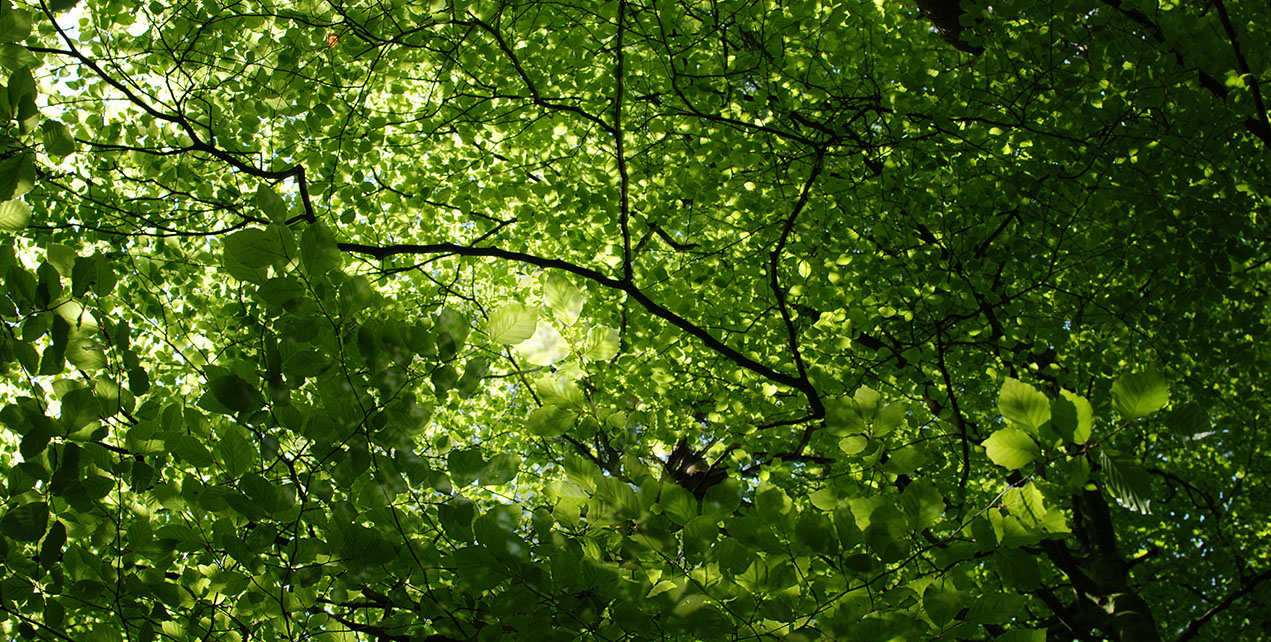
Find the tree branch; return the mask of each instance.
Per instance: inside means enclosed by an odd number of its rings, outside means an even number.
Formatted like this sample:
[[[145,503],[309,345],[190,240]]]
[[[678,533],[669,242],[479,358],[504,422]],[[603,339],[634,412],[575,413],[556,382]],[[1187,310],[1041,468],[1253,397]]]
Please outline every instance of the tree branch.
[[[317,221],[309,194],[304,166],[298,164],[282,170],[265,170],[241,161],[229,153],[202,139],[185,117],[166,113],[152,106],[120,81],[107,73],[96,62],[79,51],[72,40],[56,21],[55,15],[42,0],[40,4],[42,11],[68,48],[67,53],[96,74],[104,82],[122,93],[127,100],[148,115],[158,120],[173,124],[190,137],[191,143],[188,149],[205,153],[253,177],[274,180],[295,179],[304,211],[304,219],[310,222]]]
[[[787,217],[777,244],[770,254],[769,267],[769,284],[776,300],[778,310],[786,327],[787,344],[795,364],[800,380],[805,384],[812,415],[818,419],[824,417],[825,409],[819,395],[808,379],[805,364],[799,347],[798,334],[793,322],[787,302],[785,290],[780,286],[779,277],[780,258],[785,248],[798,217],[805,207],[809,199],[811,190],[823,168],[825,148],[818,147],[812,168],[800,191],[797,201]],[[814,422],[806,428],[794,452],[801,453],[808,443],[817,426]]]
[[[1217,614],[1231,606],[1234,602],[1248,594],[1261,583],[1271,577],[1271,568],[1267,568],[1242,584],[1240,588],[1229,595],[1192,622],[1184,632],[1177,638],[1176,642],[1187,642],[1196,636],[1202,627]]]
[[[618,5],[617,22],[614,113],[614,133],[617,165],[620,181],[619,200],[620,227],[623,240],[623,281],[630,283],[633,279],[633,273],[629,209],[629,178],[624,149],[624,132],[622,126],[623,94],[625,90],[624,81],[624,21],[627,1],[621,0]]]
[[[652,300],[648,295],[631,283],[610,277],[596,270],[564,261],[493,247],[471,247],[449,243],[424,244],[402,244],[375,246],[356,243],[339,243],[338,248],[345,252],[368,255],[380,259],[398,255],[444,254],[500,258],[543,268],[563,270],[611,289],[622,292],[653,314],[701,341],[708,347],[741,367],[769,380],[798,390],[808,397],[810,404],[814,397],[819,404],[819,397],[806,378],[791,376],[764,365],[730,347],[704,329]]]

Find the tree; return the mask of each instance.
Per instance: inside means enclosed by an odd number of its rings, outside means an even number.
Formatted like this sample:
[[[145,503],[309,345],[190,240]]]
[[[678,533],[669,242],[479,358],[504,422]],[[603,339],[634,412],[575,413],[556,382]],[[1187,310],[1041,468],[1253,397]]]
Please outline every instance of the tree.
[[[0,61],[9,76],[0,103],[0,217],[3,515],[0,519],[0,628],[8,640],[156,640],[1153,640],[1244,639],[1271,631],[1267,472],[1269,231],[1271,127],[1260,84],[1268,68],[1266,3],[1008,2],[594,2],[224,1],[149,3],[2,0]]]

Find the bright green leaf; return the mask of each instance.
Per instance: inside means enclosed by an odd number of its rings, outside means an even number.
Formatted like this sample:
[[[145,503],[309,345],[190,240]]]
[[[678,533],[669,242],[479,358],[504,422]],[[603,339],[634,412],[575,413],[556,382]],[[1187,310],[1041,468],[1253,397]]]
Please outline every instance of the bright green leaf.
[[[227,260],[231,258],[250,269],[258,269],[282,264],[288,259],[283,243],[272,229],[248,228],[232,234],[225,239],[224,250]]]
[[[1032,435],[1036,436],[1040,427],[1051,419],[1050,401],[1041,393],[1031,386],[1012,378],[1007,378],[1003,384],[998,399],[998,407],[1003,416],[1015,425]]]
[[[584,297],[582,291],[571,284],[567,278],[555,272],[549,272],[545,277],[543,283],[544,300],[548,306],[567,326],[576,323],[580,315],[584,302]]]
[[[0,203],[0,232],[9,233],[19,232],[26,228],[31,218],[31,209],[25,202],[18,200],[9,200]]]
[[[255,197],[255,203],[266,216],[269,220],[279,223],[285,221],[287,217],[287,205],[283,200],[274,190],[264,183],[258,185]]]
[[[516,345],[530,338],[534,333],[537,321],[537,310],[529,306],[518,304],[508,304],[497,309],[490,316],[487,323],[487,332],[492,343],[507,345]]]
[[[572,413],[552,405],[545,405],[532,411],[526,422],[526,429],[531,434],[544,437],[554,437],[566,433],[574,424],[576,416]]]
[[[1040,450],[1032,438],[1019,429],[1008,427],[995,432],[987,439],[983,443],[989,457],[995,464],[1013,470],[1024,468],[1040,455]]]
[[[607,361],[611,359],[619,352],[619,336],[617,330],[603,326],[596,326],[589,329],[583,351],[583,356],[594,361]]]
[[[1154,372],[1121,375],[1112,386],[1115,410],[1127,421],[1151,415],[1166,405],[1169,400],[1169,385]]]

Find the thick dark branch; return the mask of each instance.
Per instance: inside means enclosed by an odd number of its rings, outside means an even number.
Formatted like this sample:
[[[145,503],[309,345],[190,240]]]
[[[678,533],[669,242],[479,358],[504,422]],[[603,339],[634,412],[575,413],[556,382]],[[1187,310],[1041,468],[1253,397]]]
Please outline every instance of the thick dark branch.
[[[684,252],[701,246],[697,243],[679,243],[659,225],[656,223],[649,223],[649,228],[651,233],[656,233],[658,237],[662,239],[665,243],[677,252]]]
[[[1254,130],[1254,134],[1265,134],[1271,131],[1271,125],[1260,89],[1259,80],[1253,73],[1241,48],[1238,37],[1223,0],[1213,0],[1223,28],[1232,47],[1239,71],[1249,78],[1247,82],[1254,100],[1254,106],[1256,110],[1256,120],[1261,126],[1261,132]]]
[[[708,347],[741,367],[769,380],[798,390],[811,400],[820,398],[806,379],[782,373],[760,363],[723,343],[704,329],[650,299],[648,295],[631,283],[612,278],[596,270],[557,259],[551,259],[514,251],[491,247],[471,247],[449,243],[441,243],[424,245],[406,244],[375,246],[353,243],[339,243],[338,248],[345,252],[368,255],[380,259],[398,255],[446,254],[500,258],[543,268],[563,270],[611,289],[623,292],[651,313],[700,340]]]
[[[938,364],[952,412],[951,421],[959,431],[961,446],[961,469],[959,479],[959,492],[964,497],[970,471],[969,451],[970,439],[967,428],[968,423],[960,407],[955,391],[957,389],[952,379],[946,358],[946,346],[943,341],[943,335],[942,328],[938,326],[936,330],[936,343]]]
[[[1106,4],[1115,9],[1128,19],[1146,28],[1149,36],[1164,48],[1168,40],[1163,29],[1147,15],[1136,9],[1130,9],[1123,5],[1122,0],[1102,0]],[[1260,113],[1258,118],[1247,118],[1242,123],[1246,129],[1262,141],[1267,147],[1271,149],[1271,124],[1268,123],[1266,110],[1260,103],[1260,94],[1256,88],[1256,79],[1251,76],[1254,81],[1250,88],[1254,90],[1256,105]],[[1195,67],[1200,85],[1222,101],[1230,94],[1225,84],[1203,69]],[[1178,48],[1167,48],[1164,52],[1172,54],[1177,64],[1184,69],[1188,68],[1182,53]]]

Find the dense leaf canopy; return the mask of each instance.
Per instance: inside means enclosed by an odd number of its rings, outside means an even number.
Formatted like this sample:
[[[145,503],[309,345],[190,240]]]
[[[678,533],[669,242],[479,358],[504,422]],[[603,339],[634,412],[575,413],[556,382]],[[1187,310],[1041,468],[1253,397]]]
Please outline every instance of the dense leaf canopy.
[[[1271,61],[1271,8],[1265,2],[1145,3],[1140,0],[968,1],[556,0],[214,0],[171,2],[0,0],[0,320],[0,638],[85,641],[852,640],[1177,641],[1271,636],[1271,490],[1267,490],[1271,301],[1271,126],[1261,86]]]

